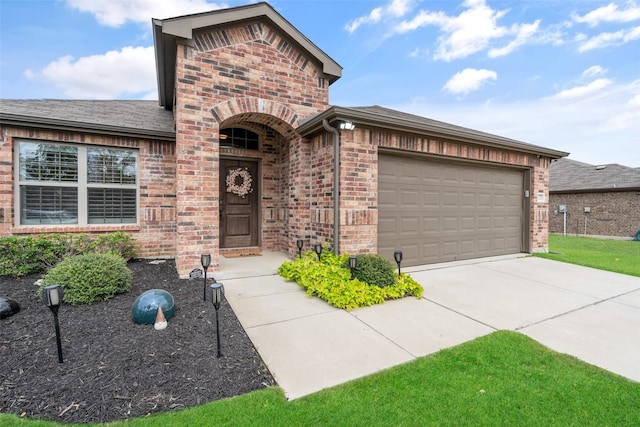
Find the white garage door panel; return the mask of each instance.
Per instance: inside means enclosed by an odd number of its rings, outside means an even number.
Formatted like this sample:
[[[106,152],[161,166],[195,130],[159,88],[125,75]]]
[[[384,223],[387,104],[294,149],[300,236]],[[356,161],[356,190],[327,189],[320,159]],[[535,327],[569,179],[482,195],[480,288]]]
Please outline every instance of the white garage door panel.
[[[379,158],[379,207],[378,252],[392,260],[394,249],[402,249],[404,256],[403,265],[408,266],[521,252],[522,241],[523,171],[509,169],[491,168],[476,165],[451,163],[381,154]]]

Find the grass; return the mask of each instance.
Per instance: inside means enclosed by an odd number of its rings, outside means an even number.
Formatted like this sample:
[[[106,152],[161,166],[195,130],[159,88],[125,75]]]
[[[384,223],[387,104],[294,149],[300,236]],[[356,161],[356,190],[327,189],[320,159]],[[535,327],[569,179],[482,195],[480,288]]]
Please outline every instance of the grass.
[[[516,332],[500,331],[472,341],[379,373],[293,401],[287,401],[281,389],[273,388],[184,410],[107,424],[111,427],[159,427],[183,425],[196,426],[289,426],[358,425],[377,426],[400,425],[410,426],[425,425],[485,426],[506,425],[531,426],[640,426],[640,384],[585,363],[571,356],[559,354]],[[542,257],[640,277],[640,242],[557,236],[550,236],[550,250],[559,254],[537,254]],[[13,415],[0,414],[0,426],[57,426],[57,423],[19,418]]]
[[[287,401],[279,388],[273,388],[207,404],[194,408],[108,424],[112,427],[163,426],[187,425],[192,426],[291,426],[358,425],[377,426],[400,425],[410,426],[425,425],[487,426],[502,425],[534,426],[547,425],[570,426],[640,426],[640,384],[634,382],[582,362],[573,357],[556,353],[520,333],[500,331],[385,371],[292,401]],[[52,426],[56,423],[20,419],[14,415],[0,415],[0,424],[4,426]]]
[[[549,248],[552,253],[540,253],[535,256],[575,264],[640,277],[640,241],[600,239],[568,236],[549,235]]]

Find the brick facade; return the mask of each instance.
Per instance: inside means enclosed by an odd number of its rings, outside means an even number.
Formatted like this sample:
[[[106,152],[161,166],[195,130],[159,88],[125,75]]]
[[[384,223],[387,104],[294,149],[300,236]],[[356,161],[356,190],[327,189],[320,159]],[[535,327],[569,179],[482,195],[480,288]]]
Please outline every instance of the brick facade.
[[[175,125],[175,143],[133,138],[94,136],[88,133],[55,132],[1,128],[0,172],[13,178],[13,140],[18,138],[135,148],[139,150],[139,203],[138,224],[122,225],[17,227],[13,224],[14,188],[12,180],[0,183],[0,235],[66,231],[95,233],[120,230],[132,232],[142,247],[141,256],[175,256],[178,273],[183,276],[200,266],[200,253],[212,254],[211,271],[218,271],[220,252],[220,192],[224,190],[219,177],[221,158],[257,160],[259,175],[255,181],[260,203],[259,245],[262,249],[281,251],[293,256],[297,253],[296,240],[303,239],[305,248],[334,239],[334,133],[321,129],[302,135],[301,122],[330,110],[328,102],[329,79],[340,76],[324,74],[326,65],[295,43],[270,20],[244,20],[194,31],[191,40],[179,39],[175,53],[175,81],[171,108]],[[537,151],[487,147],[480,142],[455,142],[455,138],[439,138],[390,130],[357,122],[357,128],[340,132],[340,231],[338,252],[343,253],[377,253],[378,201],[378,154],[380,149],[416,152],[445,159],[473,161],[518,168],[527,172],[529,235],[528,245],[531,251],[547,251],[547,233],[549,217],[549,157],[532,154]],[[220,146],[220,129],[241,127],[259,134],[260,150],[233,149]],[[332,127],[341,118],[333,117]]]
[[[0,164],[2,174],[5,178],[0,185],[1,206],[0,236],[66,232],[86,233],[93,235],[107,232],[124,231],[131,233],[136,239],[140,247],[140,256],[173,257],[176,249],[175,147],[174,143],[121,137],[112,137],[66,132],[57,132],[42,130],[31,130],[3,127],[1,133],[0,155],[3,160]],[[12,162],[15,142],[25,140],[59,142],[92,146],[103,146],[127,148],[134,148],[138,150],[139,191],[138,224],[99,224],[83,226],[72,225],[21,226],[14,223],[14,186],[15,170]]]
[[[325,84],[319,66],[276,31],[263,22],[226,28],[194,35],[193,46],[179,45],[177,53],[175,106],[177,171],[176,182],[178,216],[177,229],[178,241],[177,262],[179,273],[183,274],[199,266],[199,253],[212,253],[212,265],[215,270],[219,263],[219,194],[220,190],[218,162],[222,154],[262,158],[262,207],[261,242],[265,248],[291,251],[291,244],[281,239],[293,240],[290,236],[301,236],[305,234],[295,223],[289,223],[292,200],[286,198],[286,191],[296,191],[304,183],[296,176],[305,168],[303,158],[290,162],[287,144],[299,145],[298,137],[293,128],[299,119],[325,110],[328,105],[328,88]],[[261,153],[224,153],[219,147],[219,131],[221,127],[236,126],[250,127],[255,124],[265,125],[280,135],[281,144]],[[299,196],[297,203],[305,203]],[[285,231],[277,238],[273,235]],[[269,185],[277,181],[279,186]]]
[[[549,210],[550,219],[549,224],[549,232],[561,234],[564,232],[564,215],[558,211],[560,205],[567,205],[567,226],[566,231],[568,235],[607,236],[615,237],[632,238],[640,231],[640,191],[622,191],[610,192],[558,193],[551,194]],[[584,212],[585,207],[591,208],[589,213]]]
[[[354,131],[342,132],[341,144],[340,227],[341,227],[340,252],[358,253],[367,252],[377,252],[377,199],[378,179],[377,172],[379,148],[422,153],[455,160],[470,160],[488,162],[495,165],[514,166],[531,171],[528,185],[530,189],[529,226],[529,251],[534,252],[544,252],[548,250],[549,169],[550,159],[534,155],[477,146],[397,133],[376,129],[358,128]],[[326,214],[326,224],[331,224],[333,216]],[[325,202],[329,201],[334,193],[330,193]]]

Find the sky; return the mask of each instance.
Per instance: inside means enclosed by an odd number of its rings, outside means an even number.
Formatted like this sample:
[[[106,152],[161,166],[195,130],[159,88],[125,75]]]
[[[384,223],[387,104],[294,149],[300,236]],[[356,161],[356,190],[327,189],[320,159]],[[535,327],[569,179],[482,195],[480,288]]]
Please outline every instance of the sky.
[[[378,105],[570,153],[570,159],[597,165],[615,163],[640,168],[640,0],[274,0],[269,3],[297,29],[344,68],[341,78],[330,87],[330,104],[345,107]],[[0,98],[32,99],[157,99],[151,18],[161,19],[253,3],[247,1],[173,0],[0,0]]]

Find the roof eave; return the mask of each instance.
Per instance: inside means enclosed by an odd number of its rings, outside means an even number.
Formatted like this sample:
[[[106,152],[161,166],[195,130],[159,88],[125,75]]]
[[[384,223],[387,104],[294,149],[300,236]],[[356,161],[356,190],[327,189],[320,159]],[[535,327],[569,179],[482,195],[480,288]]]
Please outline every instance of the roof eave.
[[[506,149],[538,155],[555,159],[568,156],[569,153],[529,144],[496,136],[495,138],[452,129],[446,129],[392,117],[387,117],[376,114],[343,107],[334,106],[305,121],[296,129],[301,135],[307,137],[318,133],[323,130],[322,122],[325,118],[328,122],[345,121],[350,121],[357,125],[365,127],[375,127],[405,133],[410,133],[477,145],[489,146],[495,148]]]
[[[550,189],[549,192],[551,194],[573,194],[596,193],[621,192],[636,192],[640,191],[640,187],[636,186],[632,187],[599,188],[581,189],[566,189],[558,190]]]
[[[100,124],[78,122],[40,117],[25,116],[5,113],[0,113],[0,125],[17,127],[21,128],[42,129],[72,132],[76,132],[123,137],[140,138],[157,140],[175,142],[176,138],[175,132],[132,128]]]
[[[173,106],[173,90],[175,83],[175,76],[169,71],[175,69],[175,48],[178,43],[188,44],[193,39],[193,33],[201,29],[255,20],[266,19],[283,32],[287,38],[316,59],[322,66],[322,71],[331,84],[340,78],[342,73],[342,67],[308,39],[289,22],[265,2],[185,16],[165,19],[151,19],[154,31],[154,44],[160,105],[171,110]],[[166,61],[171,61],[167,65]]]

